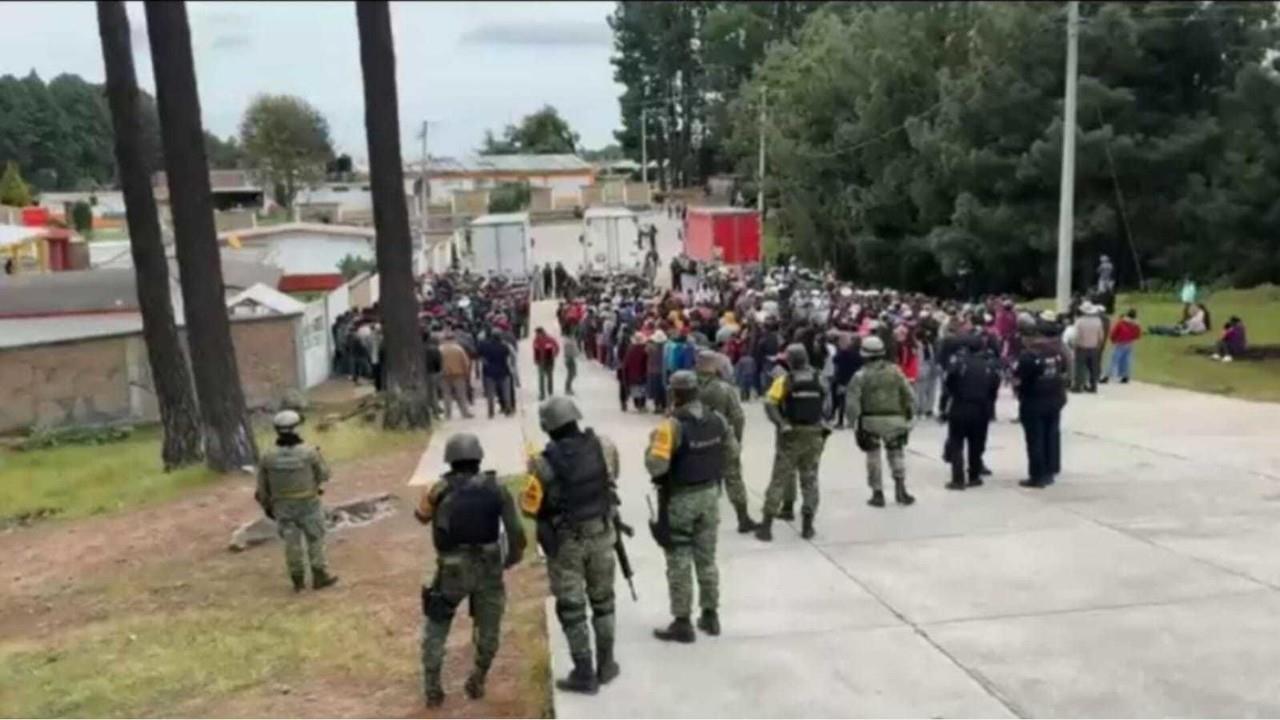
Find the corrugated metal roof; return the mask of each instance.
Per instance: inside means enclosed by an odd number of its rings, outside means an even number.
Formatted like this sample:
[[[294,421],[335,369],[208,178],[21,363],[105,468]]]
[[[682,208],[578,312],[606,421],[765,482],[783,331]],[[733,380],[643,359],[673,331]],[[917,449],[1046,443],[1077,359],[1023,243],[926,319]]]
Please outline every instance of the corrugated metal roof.
[[[0,277],[0,317],[25,317],[82,313],[111,313],[138,309],[135,272],[131,267],[112,267],[88,270],[47,273],[28,273]],[[221,262],[224,288],[227,293],[234,293],[260,283],[270,287],[277,286],[282,273],[278,267],[257,262],[225,258]],[[176,260],[169,257],[169,280],[176,314],[182,312],[181,295],[176,281],[180,276]]]
[[[428,159],[428,174],[525,172],[524,173],[577,171],[585,173],[593,173],[593,166],[576,155],[570,154],[511,154],[507,155],[471,155],[460,158],[445,157]],[[410,163],[409,167],[420,170],[421,163]]]
[[[0,278],[0,317],[15,317],[73,313],[95,313],[132,310],[138,308],[134,272],[130,269],[105,269],[97,270],[19,274]]]
[[[142,329],[141,315],[137,312],[88,315],[70,315],[51,317],[12,319],[0,319],[0,348],[12,348],[47,344],[62,341],[138,333]],[[178,325],[183,324],[178,316]]]
[[[303,303],[295,299],[261,283],[257,283],[249,287],[227,300],[228,307],[234,307],[247,301],[260,306],[265,307],[280,315],[289,315],[300,314],[305,311],[306,307]]]

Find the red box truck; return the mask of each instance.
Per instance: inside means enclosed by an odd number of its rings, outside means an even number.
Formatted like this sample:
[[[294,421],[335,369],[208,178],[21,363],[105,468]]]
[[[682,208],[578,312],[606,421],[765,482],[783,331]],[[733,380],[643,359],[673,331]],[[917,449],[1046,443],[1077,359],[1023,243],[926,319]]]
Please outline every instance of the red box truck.
[[[755,210],[731,207],[689,207],[686,216],[684,234],[684,249],[688,256],[703,263],[718,259],[729,265],[757,264],[762,260],[760,214]]]

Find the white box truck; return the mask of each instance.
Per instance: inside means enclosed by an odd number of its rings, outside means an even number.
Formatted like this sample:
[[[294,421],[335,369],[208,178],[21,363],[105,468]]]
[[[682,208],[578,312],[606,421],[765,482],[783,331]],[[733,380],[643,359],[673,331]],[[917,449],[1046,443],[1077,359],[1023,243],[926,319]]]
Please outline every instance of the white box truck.
[[[640,236],[641,230],[638,215],[632,211],[621,207],[592,207],[584,212],[582,241],[584,255],[583,266],[585,271],[591,273],[607,273],[640,269],[644,254]]]
[[[512,213],[481,216],[472,221],[463,233],[463,246],[459,255],[466,258],[466,265],[475,273],[485,275],[492,273],[505,275],[511,278],[526,278],[530,275],[531,255],[531,231],[528,213]]]

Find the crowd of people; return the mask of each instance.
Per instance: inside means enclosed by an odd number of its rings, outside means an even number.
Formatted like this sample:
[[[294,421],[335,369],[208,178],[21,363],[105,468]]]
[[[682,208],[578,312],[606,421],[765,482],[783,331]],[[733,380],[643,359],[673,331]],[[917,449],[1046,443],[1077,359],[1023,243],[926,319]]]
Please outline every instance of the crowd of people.
[[[719,269],[702,270],[683,291],[653,289],[643,277],[622,275],[582,284],[560,301],[557,314],[564,349],[547,333],[539,332],[533,349],[542,380],[540,398],[554,393],[556,359],[563,354],[568,395],[581,357],[612,369],[618,382],[618,407],[625,412],[667,413],[670,378],[677,372],[695,369],[700,351],[713,353],[718,376],[735,386],[741,403],[766,397],[776,378],[790,371],[786,348],[801,345],[824,390],[823,421],[832,429],[845,428],[848,389],[866,360],[866,339],[876,337],[885,359],[902,373],[911,391],[913,417],[951,422],[956,390],[947,373],[972,355],[989,364],[1001,385],[1012,387],[1021,399],[1030,393],[1019,381],[1019,361],[1037,351],[1057,357],[1054,382],[1073,392],[1094,392],[1111,378],[1123,383],[1131,379],[1136,345],[1143,334],[1134,310],[1126,310],[1113,323],[1103,307],[1112,299],[1104,296],[1078,297],[1065,315],[1019,307],[1012,297],[993,295],[968,304],[911,293],[855,287],[832,276],[791,265],[745,276]],[[1056,447],[1029,430],[1028,441],[1039,456],[1056,455]],[[1037,462],[1029,480],[1048,485],[1052,473],[1038,468],[1057,466],[1055,461]],[[982,443],[977,443],[975,465],[985,474],[981,461]],[[994,395],[985,416],[995,418]],[[1110,363],[1102,362],[1110,345]],[[960,443],[966,434],[957,428]]]
[[[508,416],[515,413],[515,392],[519,384],[517,357],[519,340],[529,334],[530,287],[498,275],[480,276],[464,270],[421,276],[417,287],[418,317],[424,345],[424,366],[433,413],[446,418],[453,417],[455,405],[462,417],[472,417],[477,385],[481,388],[490,418],[498,411]],[[370,381],[379,392],[383,386],[383,334],[378,303],[370,307],[350,309],[338,316],[332,326],[335,372],[351,378],[353,382]]]

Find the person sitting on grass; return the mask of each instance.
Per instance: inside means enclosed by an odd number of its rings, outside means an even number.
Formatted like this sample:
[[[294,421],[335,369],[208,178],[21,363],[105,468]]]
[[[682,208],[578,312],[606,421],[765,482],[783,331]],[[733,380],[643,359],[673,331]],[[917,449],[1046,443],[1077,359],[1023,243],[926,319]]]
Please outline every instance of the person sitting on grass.
[[[1247,348],[1247,336],[1244,322],[1237,316],[1232,316],[1224,326],[1223,332],[1216,346],[1212,359],[1224,362],[1232,362],[1235,356],[1243,356]]]

